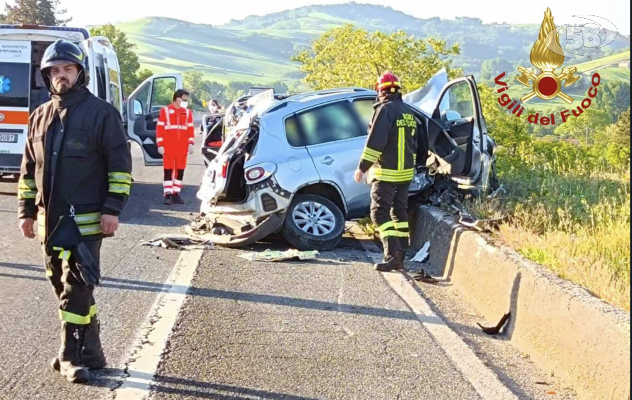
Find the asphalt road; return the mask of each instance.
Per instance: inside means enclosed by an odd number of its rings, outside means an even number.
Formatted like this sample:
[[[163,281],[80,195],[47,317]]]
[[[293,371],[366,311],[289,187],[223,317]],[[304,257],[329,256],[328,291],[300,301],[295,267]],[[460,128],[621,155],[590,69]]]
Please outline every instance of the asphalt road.
[[[155,375],[149,377],[152,399],[437,399],[478,399],[482,398],[450,353],[425,329],[406,303],[391,289],[382,275],[372,270],[369,257],[357,241],[346,237],[339,248],[312,261],[268,263],[245,261],[237,256],[243,251],[215,248],[204,252]],[[105,241],[102,254],[103,283],[95,292],[102,322],[103,345],[110,365],[104,371],[93,371],[90,385],[70,385],[47,365],[59,347],[59,325],[56,300],[44,274],[39,244],[20,237],[16,221],[17,185],[0,182],[0,400],[41,399],[112,399],[125,379],[132,345],[158,296],[167,289],[165,284],[181,253],[139,245],[143,241],[165,233],[183,233],[181,228],[197,214],[199,203],[194,197],[204,169],[197,151],[185,173],[183,197],[189,201],[185,206],[162,206],[161,168],[144,166],[139,154],[135,149],[134,182],[131,199],[121,217],[122,225],[116,237]],[[473,312],[458,302],[458,295],[441,286],[428,291],[436,311],[516,397],[546,399],[573,398],[572,394],[555,386],[555,382],[504,341],[491,339],[476,330],[473,318],[463,318]],[[246,250],[285,249],[287,245],[279,238],[271,238]],[[535,383],[547,379],[547,387]],[[555,388],[557,395],[545,394]]]

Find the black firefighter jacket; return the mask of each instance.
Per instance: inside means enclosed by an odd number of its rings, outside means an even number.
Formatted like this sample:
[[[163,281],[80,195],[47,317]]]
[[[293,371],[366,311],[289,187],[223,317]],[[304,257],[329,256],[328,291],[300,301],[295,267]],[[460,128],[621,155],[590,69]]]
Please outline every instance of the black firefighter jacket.
[[[408,183],[413,179],[418,153],[420,157],[424,157],[418,161],[425,163],[427,156],[427,136],[423,125],[417,118],[409,106],[403,102],[401,94],[397,93],[388,95],[375,105],[375,111],[369,129],[367,140],[358,168],[363,172],[369,171],[369,182],[375,180],[400,184]]]
[[[53,96],[52,100],[37,108],[30,116],[29,127],[21,169],[18,194],[19,202],[19,218],[37,218],[39,240],[45,242],[62,215],[74,215],[82,235],[87,240],[103,238],[100,224],[101,214],[120,215],[130,193],[132,161],[120,115],[113,106],[90,93],[87,89],[82,88],[61,96]]]

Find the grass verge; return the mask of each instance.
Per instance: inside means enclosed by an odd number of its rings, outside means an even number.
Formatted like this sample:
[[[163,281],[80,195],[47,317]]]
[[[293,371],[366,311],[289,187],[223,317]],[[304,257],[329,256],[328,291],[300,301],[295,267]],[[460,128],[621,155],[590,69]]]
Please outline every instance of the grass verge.
[[[497,162],[500,179],[506,190],[504,198],[498,202],[472,201],[467,204],[470,212],[480,218],[498,217],[499,212],[512,216],[508,222],[500,226],[498,237],[529,259],[545,266],[558,275],[584,287],[597,296],[614,305],[630,310],[630,171],[618,171],[582,168],[580,160],[570,160],[568,165],[555,164],[537,157],[514,159],[502,154]]]

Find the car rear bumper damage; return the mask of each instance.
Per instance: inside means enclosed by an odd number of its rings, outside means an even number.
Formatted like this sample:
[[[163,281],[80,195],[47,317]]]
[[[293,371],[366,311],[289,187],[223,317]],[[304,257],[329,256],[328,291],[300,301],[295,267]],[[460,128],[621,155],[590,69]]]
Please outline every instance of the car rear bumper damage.
[[[243,222],[226,215],[213,214],[204,216],[201,225],[187,227],[187,233],[192,236],[209,241],[215,244],[226,247],[241,247],[253,244],[258,241],[266,237],[280,229],[284,221],[284,215],[275,213],[264,218],[261,222],[254,226],[252,224]]]
[[[227,247],[240,247],[252,244],[279,230],[283,225],[286,211],[290,203],[291,194],[281,188],[273,177],[249,186],[249,192],[247,200],[243,202],[220,202],[214,205],[207,204],[203,206],[201,216],[187,228],[188,233],[216,244]]]

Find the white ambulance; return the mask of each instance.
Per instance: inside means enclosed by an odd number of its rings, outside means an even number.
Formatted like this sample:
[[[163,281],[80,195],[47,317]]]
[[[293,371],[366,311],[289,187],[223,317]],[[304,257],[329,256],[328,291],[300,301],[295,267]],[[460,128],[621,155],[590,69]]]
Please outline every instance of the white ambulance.
[[[131,102],[124,102],[120,67],[114,47],[107,37],[91,37],[88,31],[82,28],[56,27],[33,25],[0,25],[0,178],[9,177],[16,179],[19,172],[28,128],[28,115],[40,105],[49,100],[49,93],[41,77],[40,65],[45,49],[57,39],[69,40],[81,46],[87,56],[88,89],[94,94],[112,104],[120,111],[127,130],[129,140],[136,142],[142,147],[146,165],[159,165],[162,160],[155,143],[156,123],[160,109],[167,101],[164,96],[156,96],[157,88],[175,90],[182,87],[182,76],[177,73],[152,76],[140,85],[130,96]]]

